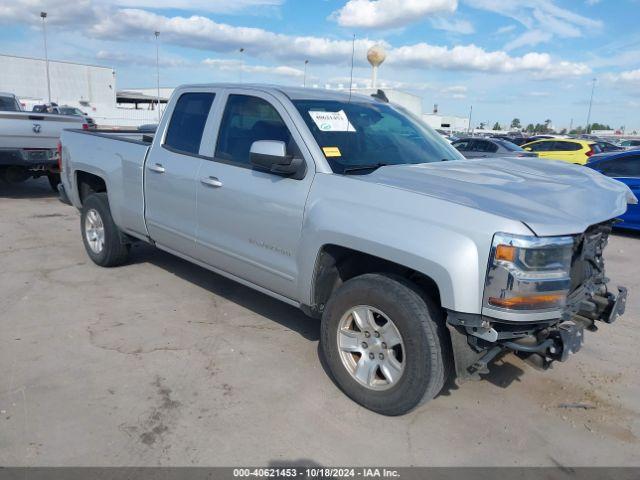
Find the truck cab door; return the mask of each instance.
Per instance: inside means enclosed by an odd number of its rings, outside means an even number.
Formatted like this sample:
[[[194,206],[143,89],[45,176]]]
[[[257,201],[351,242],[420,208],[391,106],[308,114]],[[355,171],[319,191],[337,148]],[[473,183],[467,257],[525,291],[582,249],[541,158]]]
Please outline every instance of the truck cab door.
[[[215,93],[210,91],[195,91],[191,90],[178,96],[171,110],[172,104],[165,114],[171,113],[163,133],[159,127],[158,134],[163,136],[156,139],[145,163],[144,179],[145,201],[145,218],[149,234],[159,247],[193,257],[195,252],[197,175],[200,164],[199,151],[207,120],[215,98]]]
[[[297,299],[296,281],[298,277],[298,249],[300,241],[306,200],[315,171],[315,165],[293,121],[280,101],[271,95],[253,90],[230,89],[223,96],[224,108],[218,110],[216,141],[211,146],[208,159],[202,159],[197,181],[197,258],[208,265],[289,299]],[[287,153],[306,161],[306,173],[301,180],[279,175],[255,168],[250,164],[250,150],[252,143],[259,140],[273,140],[287,143]]]

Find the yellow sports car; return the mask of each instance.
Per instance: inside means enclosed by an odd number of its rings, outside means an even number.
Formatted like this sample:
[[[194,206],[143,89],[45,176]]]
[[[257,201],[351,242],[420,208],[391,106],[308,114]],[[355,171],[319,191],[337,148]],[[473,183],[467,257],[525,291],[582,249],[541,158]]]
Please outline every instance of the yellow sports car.
[[[532,142],[522,145],[522,149],[532,152],[538,153],[539,157],[563,161],[576,164],[585,165],[589,157],[599,152],[598,146],[592,141],[572,139],[549,138],[551,139],[544,139]]]

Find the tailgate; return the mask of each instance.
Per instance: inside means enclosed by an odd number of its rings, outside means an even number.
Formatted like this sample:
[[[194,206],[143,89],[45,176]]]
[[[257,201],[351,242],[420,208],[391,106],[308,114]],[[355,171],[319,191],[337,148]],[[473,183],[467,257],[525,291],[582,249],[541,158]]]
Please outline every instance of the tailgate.
[[[83,120],[73,116],[56,115],[25,112],[0,112],[0,148],[15,149],[55,149],[63,129],[82,128]]]

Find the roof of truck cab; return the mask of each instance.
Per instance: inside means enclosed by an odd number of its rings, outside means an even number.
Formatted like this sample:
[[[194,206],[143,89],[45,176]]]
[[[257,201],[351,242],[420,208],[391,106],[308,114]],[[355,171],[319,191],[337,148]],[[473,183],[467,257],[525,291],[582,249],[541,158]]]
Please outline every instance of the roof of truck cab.
[[[278,92],[284,94],[292,100],[323,100],[348,101],[350,97],[349,91],[341,90],[329,90],[317,88],[309,88],[262,84],[226,83],[213,83],[209,84],[197,84],[183,85],[177,88],[184,91],[190,88],[201,88],[205,87],[214,88],[233,88],[262,91],[263,92],[274,93]],[[351,95],[351,100],[370,102],[378,102],[378,100],[368,95],[353,92]]]

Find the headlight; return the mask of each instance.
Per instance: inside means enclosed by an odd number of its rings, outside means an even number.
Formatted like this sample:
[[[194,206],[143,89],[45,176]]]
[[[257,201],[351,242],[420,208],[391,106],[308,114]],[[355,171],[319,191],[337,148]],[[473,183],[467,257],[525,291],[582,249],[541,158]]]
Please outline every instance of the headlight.
[[[557,311],[565,306],[570,287],[570,275],[574,241],[573,237],[547,237],[519,236],[499,233],[494,236],[486,279],[484,295],[484,306],[493,309],[516,312],[549,311]]]

